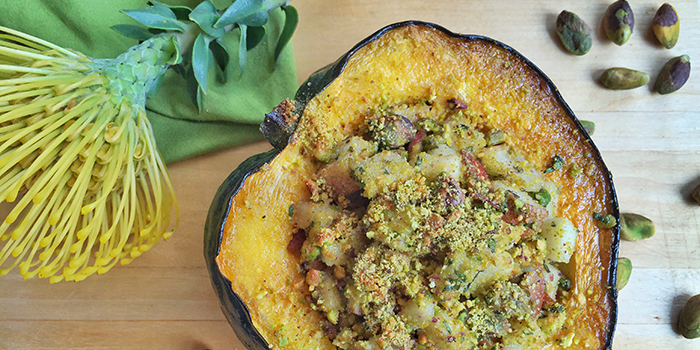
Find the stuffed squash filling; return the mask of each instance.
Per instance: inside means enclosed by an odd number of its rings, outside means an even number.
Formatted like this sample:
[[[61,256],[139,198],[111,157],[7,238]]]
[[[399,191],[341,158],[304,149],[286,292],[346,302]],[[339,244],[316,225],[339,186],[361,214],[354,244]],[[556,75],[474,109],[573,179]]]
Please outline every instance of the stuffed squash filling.
[[[309,292],[307,299],[314,309],[324,314],[324,335],[339,349],[520,349],[541,348],[552,341],[567,347],[566,326],[570,281],[560,270],[560,265],[569,263],[575,251],[578,230],[570,220],[558,215],[559,188],[542,175],[561,169],[563,160],[556,156],[548,168],[539,170],[509,145],[509,134],[486,125],[466,111],[466,102],[444,96],[433,101],[419,101],[369,110],[362,118],[366,121],[341,142],[329,146],[308,142],[305,147],[318,160],[318,171],[306,182],[311,198],[294,204],[290,211],[296,232],[288,248],[299,255]],[[551,333],[563,334],[562,338],[552,340]]]

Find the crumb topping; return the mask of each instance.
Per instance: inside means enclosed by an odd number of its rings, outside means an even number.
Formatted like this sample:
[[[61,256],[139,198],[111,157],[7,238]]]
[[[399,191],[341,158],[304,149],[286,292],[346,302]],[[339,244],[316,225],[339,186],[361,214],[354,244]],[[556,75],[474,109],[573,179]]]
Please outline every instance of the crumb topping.
[[[559,193],[555,184],[544,180],[542,174],[550,169],[537,169],[510,146],[507,133],[486,127],[462,112],[469,103],[448,97],[425,103],[404,104],[367,111],[364,125],[345,140],[332,142],[323,137],[307,141],[307,152],[316,157],[318,168],[315,177],[307,181],[311,201],[295,203],[291,215],[303,243],[298,245],[313,307],[326,316],[325,335],[339,349],[490,349],[519,344],[526,348],[546,346],[546,335],[564,330],[567,277],[559,271],[558,266],[568,262],[574,253],[578,231],[566,217],[557,217],[556,205]]]

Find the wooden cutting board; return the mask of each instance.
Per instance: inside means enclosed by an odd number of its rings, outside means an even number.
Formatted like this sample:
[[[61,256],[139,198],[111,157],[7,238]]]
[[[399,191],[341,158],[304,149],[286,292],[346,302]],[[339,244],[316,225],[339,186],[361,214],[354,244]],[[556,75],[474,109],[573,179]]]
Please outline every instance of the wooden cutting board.
[[[669,51],[656,44],[650,29],[651,18],[663,1],[631,0],[637,24],[631,40],[621,48],[606,40],[599,30],[600,19],[611,1],[401,0],[292,0],[300,15],[300,24],[293,41],[300,82],[315,70],[336,59],[360,40],[387,24],[412,18],[437,23],[457,32],[489,36],[512,46],[536,64],[550,77],[580,119],[595,121],[597,128],[593,139],[614,176],[621,211],[644,214],[656,221],[656,235],[647,241],[621,243],[620,254],[631,259],[635,268],[628,286],[619,294],[619,319],[613,349],[700,349],[700,340],[689,341],[673,331],[679,309],[689,297],[700,292],[700,206],[689,198],[690,191],[700,183],[700,76],[696,71],[681,90],[665,97],[652,92],[649,86],[629,91],[609,91],[596,82],[603,70],[616,65],[646,71],[654,82],[660,67],[669,59],[683,53],[700,60],[700,11],[698,1],[674,1],[681,20],[681,35],[678,45]],[[168,349],[173,350],[244,349],[222,315],[209,281],[202,255],[202,230],[209,203],[221,181],[247,157],[271,148],[263,142],[185,160],[169,167],[180,205],[180,227],[168,242],[162,242],[130,264],[81,282],[50,285],[47,280],[23,280],[16,271],[0,278],[0,349]],[[556,15],[565,9],[576,13],[597,30],[590,53],[581,57],[565,54],[553,31]]]

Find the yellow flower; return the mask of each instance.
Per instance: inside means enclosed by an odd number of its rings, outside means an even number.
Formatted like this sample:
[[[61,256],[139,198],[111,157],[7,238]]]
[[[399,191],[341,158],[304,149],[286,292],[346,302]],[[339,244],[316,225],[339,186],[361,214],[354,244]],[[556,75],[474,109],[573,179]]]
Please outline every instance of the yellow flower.
[[[0,276],[18,266],[23,278],[49,277],[52,283],[63,279],[79,281],[94,273],[104,273],[118,262],[125,264],[153,246],[161,237],[167,239],[177,224],[177,206],[168,174],[155,146],[153,134],[143,107],[146,93],[165,69],[174,50],[163,50],[169,39],[165,37],[137,46],[115,60],[96,60],[11,29],[0,28],[0,201],[11,203],[11,209],[0,226]],[[166,55],[146,64],[130,65],[135,53],[143,55],[155,46]],[[109,76],[115,69],[129,80],[117,80]],[[134,70],[131,77],[124,69]],[[140,73],[137,69],[153,71]]]

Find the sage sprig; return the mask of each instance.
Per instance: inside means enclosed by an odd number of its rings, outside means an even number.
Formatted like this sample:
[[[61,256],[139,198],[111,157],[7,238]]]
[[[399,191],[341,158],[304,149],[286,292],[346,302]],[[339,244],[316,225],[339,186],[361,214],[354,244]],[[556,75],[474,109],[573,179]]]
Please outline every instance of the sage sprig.
[[[229,7],[220,9],[210,1],[204,1],[193,9],[185,6],[172,6],[153,1],[151,6],[140,9],[123,11],[130,17],[146,27],[124,24],[113,26],[116,31],[128,37],[143,41],[158,35],[169,33],[177,37],[180,51],[186,54],[177,71],[186,79],[188,92],[201,112],[202,106],[202,99],[208,90],[207,78],[210,71],[215,65],[223,73],[229,65],[229,53],[223,42],[224,36],[231,32],[237,31],[240,37],[239,41],[238,60],[241,74],[243,74],[247,61],[247,51],[251,50],[261,43],[267,32],[264,26],[268,21],[270,12],[279,9],[285,13],[285,22],[275,47],[274,57],[276,61],[284,48],[291,39],[298,22],[298,14],[295,8],[287,4],[290,1],[270,0],[236,0]],[[220,78],[225,79],[225,75],[221,74]]]

